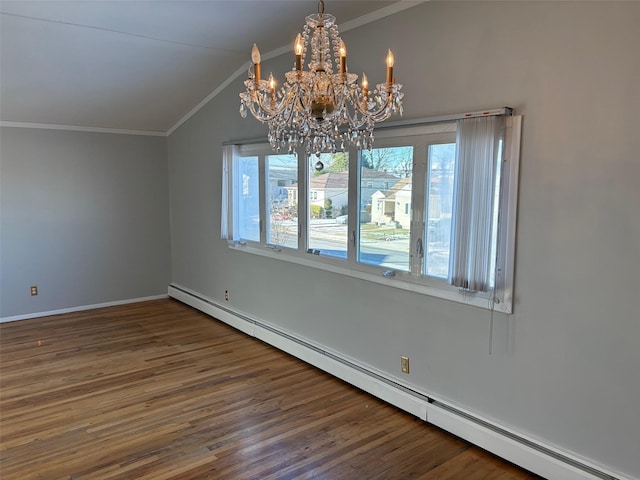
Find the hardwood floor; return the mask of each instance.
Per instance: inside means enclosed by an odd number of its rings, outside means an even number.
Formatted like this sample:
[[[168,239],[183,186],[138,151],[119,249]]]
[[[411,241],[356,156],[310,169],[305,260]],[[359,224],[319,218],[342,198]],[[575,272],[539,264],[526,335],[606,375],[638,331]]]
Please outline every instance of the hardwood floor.
[[[277,350],[171,299],[0,324],[0,439],[0,475],[3,480],[23,479],[236,479],[339,479],[358,480],[381,479],[527,479],[536,477]]]

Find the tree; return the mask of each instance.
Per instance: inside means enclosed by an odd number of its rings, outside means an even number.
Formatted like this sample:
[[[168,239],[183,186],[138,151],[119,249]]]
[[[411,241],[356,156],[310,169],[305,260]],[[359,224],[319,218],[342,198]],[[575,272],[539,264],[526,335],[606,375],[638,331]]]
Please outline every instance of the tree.
[[[348,172],[349,168],[348,155],[344,152],[339,152],[331,155],[331,162],[328,170],[324,169],[328,172]]]
[[[407,158],[398,162],[396,168],[396,172],[402,177],[407,178],[411,177],[412,171],[413,163],[411,158]]]
[[[324,210],[321,206],[317,205],[310,205],[311,218],[316,219],[323,218]]]
[[[326,198],[324,202],[324,205],[326,218],[333,218],[332,213],[333,215],[332,205],[332,201],[330,198]]]
[[[365,168],[382,172],[387,172],[398,176],[407,178],[411,176],[413,164],[412,155],[412,147],[392,147],[390,148],[377,148],[370,151],[366,150],[362,151],[362,167]]]
[[[366,168],[378,171],[386,171],[391,155],[390,156],[391,149],[383,148],[377,148],[370,150],[363,150],[362,152],[363,156],[362,165],[365,169]]]
[[[323,169],[319,171],[313,168],[313,175],[318,176],[327,173],[331,173],[348,172],[349,168],[348,156],[346,152],[339,152],[332,154],[327,154],[322,156],[321,160],[324,165]],[[317,156],[311,156],[311,165],[314,166],[317,161]]]

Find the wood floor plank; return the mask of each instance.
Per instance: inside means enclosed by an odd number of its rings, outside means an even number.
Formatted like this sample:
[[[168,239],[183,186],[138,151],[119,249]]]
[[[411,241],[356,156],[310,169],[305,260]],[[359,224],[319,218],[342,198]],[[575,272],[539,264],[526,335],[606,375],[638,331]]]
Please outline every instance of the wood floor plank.
[[[522,480],[536,477],[269,346],[176,301],[161,300],[0,324],[0,476],[3,480],[72,479],[110,480],[127,479],[169,480],[174,479],[258,480],[307,479],[343,480],[410,479],[479,479]]]

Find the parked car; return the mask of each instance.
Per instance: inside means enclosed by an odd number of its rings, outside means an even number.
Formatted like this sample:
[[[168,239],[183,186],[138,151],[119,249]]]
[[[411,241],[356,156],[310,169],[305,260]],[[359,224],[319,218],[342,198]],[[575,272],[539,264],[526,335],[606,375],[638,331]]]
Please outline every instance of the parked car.
[[[348,215],[343,215],[336,217],[336,219],[335,219],[338,224],[348,224]]]

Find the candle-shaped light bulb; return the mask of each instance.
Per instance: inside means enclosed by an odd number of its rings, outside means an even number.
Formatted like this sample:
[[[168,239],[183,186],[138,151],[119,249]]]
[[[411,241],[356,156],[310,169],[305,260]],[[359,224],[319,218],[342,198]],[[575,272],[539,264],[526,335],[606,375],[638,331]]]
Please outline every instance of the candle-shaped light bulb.
[[[340,65],[340,73],[345,75],[346,71],[346,47],[343,41],[341,39],[340,41],[339,49]]]
[[[388,53],[386,59],[386,64],[388,68],[390,68],[394,66],[394,56],[391,50],[388,50]]]
[[[270,93],[271,105],[274,106],[275,102],[275,87],[276,83],[272,74],[271,71],[268,80],[268,84]]]
[[[259,49],[256,44],[253,44],[253,46],[251,52],[251,56],[252,62],[254,66],[255,81],[258,83],[260,82],[260,59],[261,61]]]
[[[296,37],[294,45],[295,61],[295,68],[298,72],[302,70],[302,59],[303,47],[302,38],[299,32]]]
[[[390,87],[393,82],[393,75],[394,57],[391,51],[392,50],[388,50],[388,54],[386,58],[387,69],[386,72],[386,79],[387,89],[390,89]]]
[[[251,52],[251,57],[253,64],[259,64],[261,60],[261,58],[259,50],[256,44],[254,42]]]
[[[294,47],[294,51],[296,56],[300,55],[301,56],[303,52],[303,46],[302,39],[300,33],[298,33],[296,37]]]
[[[363,73],[362,76],[362,83],[361,81],[363,96],[363,103],[362,107],[365,111],[367,109],[368,89],[368,79],[365,73]]]

